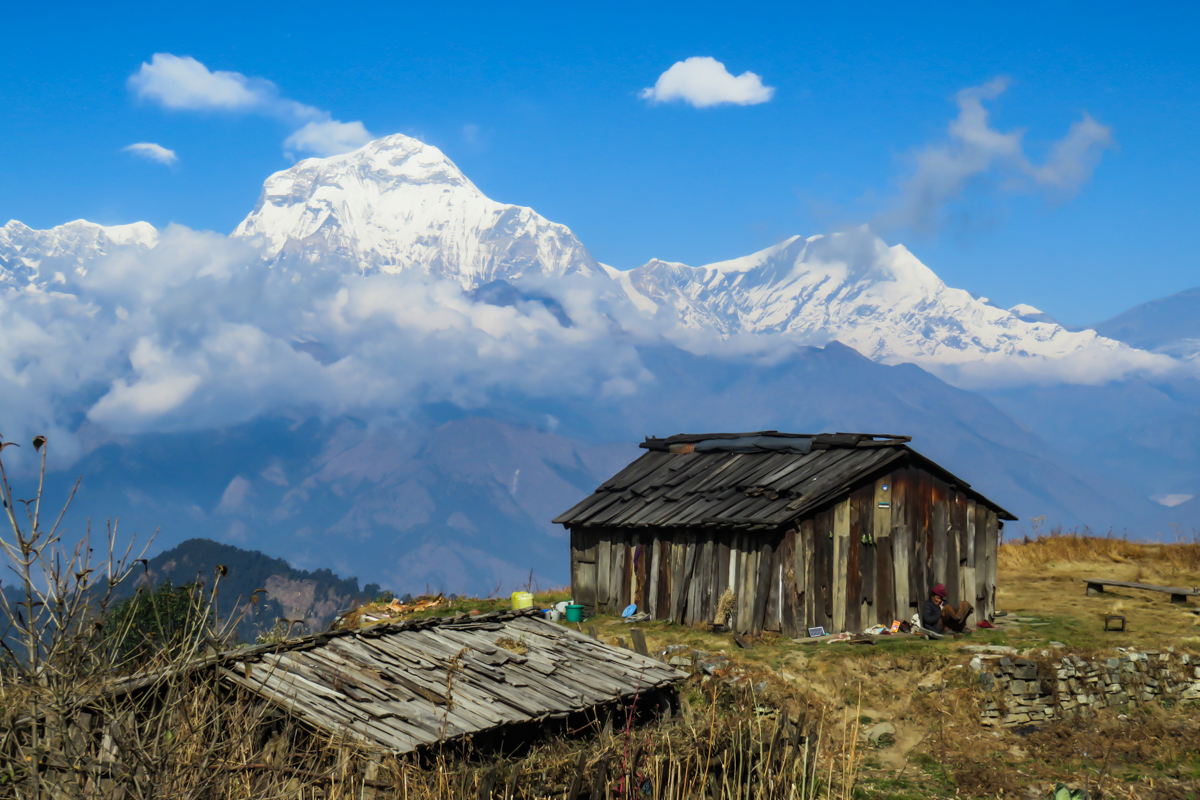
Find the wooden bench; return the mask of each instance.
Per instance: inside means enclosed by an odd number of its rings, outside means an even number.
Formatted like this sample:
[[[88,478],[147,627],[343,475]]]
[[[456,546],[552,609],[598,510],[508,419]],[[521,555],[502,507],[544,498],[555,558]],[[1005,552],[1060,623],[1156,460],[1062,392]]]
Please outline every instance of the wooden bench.
[[[1159,592],[1169,594],[1171,603],[1186,605],[1188,596],[1200,596],[1200,592],[1195,588],[1166,587],[1139,583],[1085,578],[1083,581],[1086,585],[1086,594],[1091,595],[1104,594],[1106,586],[1113,587],[1136,589]]]

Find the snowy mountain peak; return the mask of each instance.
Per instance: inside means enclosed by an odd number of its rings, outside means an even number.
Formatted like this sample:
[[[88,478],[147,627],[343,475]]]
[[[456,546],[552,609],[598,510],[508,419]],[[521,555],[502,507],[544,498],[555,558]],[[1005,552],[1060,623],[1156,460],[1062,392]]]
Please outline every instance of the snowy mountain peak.
[[[116,249],[128,247],[153,248],[158,242],[158,232],[151,224],[143,222],[113,226],[104,226],[84,220],[77,220],[46,230],[36,230],[12,219],[0,231],[0,284],[18,285],[41,284],[55,279],[56,273],[65,273],[83,269],[85,263],[91,259],[108,255]]]
[[[594,274],[600,267],[567,227],[550,222],[529,208],[495,202],[484,196],[440,150],[407,136],[395,135],[371,142],[353,153],[321,159],[307,159],[267,179],[256,207],[232,235],[260,242],[269,263],[288,269],[334,268],[341,270],[396,273],[415,268],[430,276],[454,280],[469,290],[498,279],[513,280],[530,274],[556,277],[573,273]]]
[[[743,333],[782,335],[800,344],[821,345],[835,340],[852,347],[872,359],[886,363],[912,362],[940,370],[959,371],[969,365],[1076,360],[1083,370],[1098,360],[1113,362],[1115,369],[1161,365],[1154,357],[1088,331],[1070,332],[1048,318],[1041,320],[996,307],[966,291],[950,287],[902,245],[890,246],[864,228],[826,236],[794,237],[745,257],[698,267],[655,260],[633,270],[620,280],[625,294],[644,308],[671,309],[685,328],[713,330],[727,336]]]

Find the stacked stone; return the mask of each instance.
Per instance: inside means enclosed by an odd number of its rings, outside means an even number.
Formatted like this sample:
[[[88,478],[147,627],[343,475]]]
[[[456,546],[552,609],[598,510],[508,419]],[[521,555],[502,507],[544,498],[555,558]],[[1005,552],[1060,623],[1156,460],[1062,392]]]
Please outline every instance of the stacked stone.
[[[983,724],[1007,727],[1043,723],[1065,716],[1083,715],[1098,709],[1169,699],[1186,702],[1200,700],[1200,666],[1187,654],[1176,654],[1171,647],[1168,651],[1126,652],[1119,656],[1091,662],[1074,655],[1062,657],[1051,675],[1029,659],[1000,658],[994,671],[980,672],[980,682],[983,689],[996,695],[996,699],[986,703],[982,715]]]
[[[999,699],[986,704],[983,713],[983,724],[1009,727],[1017,725],[1045,723],[1057,717],[1056,698],[1050,683],[1041,679],[1037,663],[1029,659],[1003,657],[998,660],[994,671],[981,672],[980,679],[984,689],[999,693]]]

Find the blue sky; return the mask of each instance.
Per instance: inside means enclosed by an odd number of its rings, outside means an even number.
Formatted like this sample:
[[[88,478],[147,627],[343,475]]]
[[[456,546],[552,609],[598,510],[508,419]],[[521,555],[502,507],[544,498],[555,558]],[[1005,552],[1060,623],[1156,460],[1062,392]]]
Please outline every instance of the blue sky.
[[[486,194],[498,200],[526,205],[572,228],[597,258],[626,269],[654,257],[697,264],[743,255],[787,237],[873,221],[888,242],[904,242],[948,283],[991,297],[998,304],[1032,303],[1070,324],[1095,323],[1142,301],[1196,285],[1199,94],[1195,12],[1186,6],[1130,11],[1128,6],[1054,3],[964,8],[958,3],[912,10],[876,5],[678,6],[602,5],[578,12],[559,5],[286,5],[210,3],[189,8],[149,6],[8,9],[0,49],[0,217],[43,228],[81,217],[108,224],[141,220],[229,232],[253,206],[265,176],[290,164],[283,143],[298,124],[277,114],[171,109],[139,97],[127,81],[155,52],[193,57],[207,67],[272,81],[281,96],[378,134],[407,133],[442,148]],[[958,91],[1007,76],[1007,90],[984,103],[996,132],[1024,129],[1022,156],[1036,169],[1086,111],[1114,142],[1077,194],[1044,192],[1013,169],[985,168],[966,181],[964,195],[940,206],[946,225],[921,230],[889,213],[919,151],[945,143]],[[683,101],[656,103],[638,96],[676,62],[701,55],[717,59],[735,76],[750,71],[774,91],[766,102],[697,108]],[[174,151],[178,161],[166,166],[122,149],[149,141]]]

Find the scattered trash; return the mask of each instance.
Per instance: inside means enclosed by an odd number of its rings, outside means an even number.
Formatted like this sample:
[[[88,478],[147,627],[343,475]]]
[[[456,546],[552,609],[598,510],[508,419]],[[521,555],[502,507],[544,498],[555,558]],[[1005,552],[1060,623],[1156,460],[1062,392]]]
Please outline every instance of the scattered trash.
[[[1059,782],[1048,795],[1049,800],[1089,800],[1089,793],[1084,789],[1071,789]]]
[[[446,603],[444,596],[440,592],[436,597],[428,598],[419,598],[411,600],[409,603],[405,603],[398,599],[394,599],[387,605],[387,611],[396,614],[404,614],[427,610],[436,608]]]
[[[637,611],[637,604],[629,604],[622,612],[622,617],[627,618],[633,616]]]
[[[891,723],[885,722],[880,722],[865,730],[864,734],[870,745],[876,747],[885,746],[892,743],[886,740],[890,739],[893,743],[896,732],[895,728]]]

